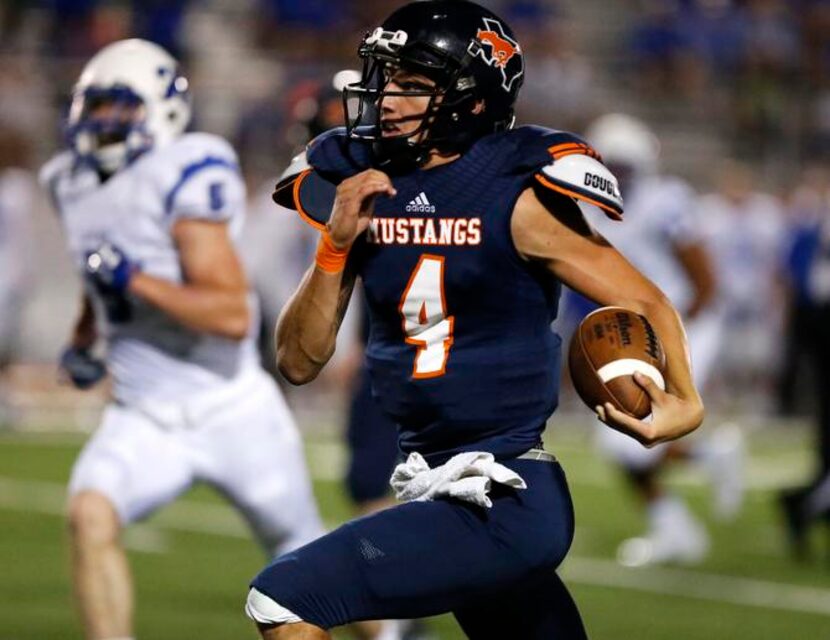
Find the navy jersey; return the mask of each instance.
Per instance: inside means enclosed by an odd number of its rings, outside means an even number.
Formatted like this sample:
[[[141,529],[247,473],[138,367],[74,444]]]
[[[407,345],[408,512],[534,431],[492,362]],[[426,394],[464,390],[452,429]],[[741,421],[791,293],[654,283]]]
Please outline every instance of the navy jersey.
[[[418,451],[433,463],[464,450],[484,450],[506,459],[538,444],[547,419],[557,406],[560,371],[560,339],[549,327],[556,316],[560,285],[549,272],[522,259],[512,243],[510,220],[518,196],[537,179],[544,183],[540,171],[559,152],[572,148],[586,154],[594,153],[577,137],[537,127],[523,127],[482,138],[457,160],[437,167],[392,177],[397,196],[377,198],[374,216],[366,233],[353,247],[351,257],[362,279],[370,314],[371,328],[366,352],[374,393],[386,413],[400,426],[400,448],[405,452]],[[368,150],[362,143],[346,140],[342,130],[332,131],[312,142],[306,156],[315,176],[334,184],[369,167]]]

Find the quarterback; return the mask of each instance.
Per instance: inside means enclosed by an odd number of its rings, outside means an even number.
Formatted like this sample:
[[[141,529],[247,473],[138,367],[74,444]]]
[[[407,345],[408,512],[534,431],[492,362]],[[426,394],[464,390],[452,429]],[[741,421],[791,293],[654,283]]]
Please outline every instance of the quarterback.
[[[277,387],[260,367],[252,337],[257,312],[233,243],[244,214],[245,193],[234,151],[224,139],[204,133],[184,133],[191,112],[188,88],[175,60],[160,47],[142,40],[124,40],[105,47],[88,62],[76,84],[68,120],[69,149],[56,155],[42,170],[41,182],[49,191],[64,228],[70,252],[84,282],[82,310],[60,364],[65,375],[79,388],[89,388],[110,372],[114,389],[100,426],[75,463],[68,488],[73,580],[86,638],[99,640],[132,638],[133,595],[129,570],[119,536],[123,527],[152,513],[199,481],[215,487],[239,509],[270,556],[316,539],[323,529],[313,498],[297,428]],[[92,350],[99,336],[106,344],[106,357],[101,361]]]
[[[623,212],[616,181],[591,147],[572,134],[530,126],[513,128],[513,106],[524,76],[523,50],[507,23],[487,9],[462,0],[432,0],[405,4],[363,39],[358,51],[364,62],[362,81],[345,89],[345,105],[356,103],[345,128],[318,136],[278,184],[275,199],[294,208],[322,232],[316,259],[277,323],[277,353],[279,369],[296,385],[311,381],[328,361],[357,276],[362,279],[371,320],[366,354],[373,394],[398,427],[400,449],[410,457],[393,471],[391,482],[402,504],[352,522],[276,560],[253,580],[246,608],[266,640],[329,638],[328,629],[349,620],[422,617],[451,611],[469,638],[580,639],[587,637],[578,610],[556,571],[570,545],[574,530],[573,510],[565,475],[554,455],[539,447],[545,424],[558,402],[560,340],[551,330],[562,282],[601,304],[625,306],[648,317],[664,343],[668,361],[666,393],[643,376],[637,378],[653,401],[654,421],[641,423],[608,405],[596,408],[602,420],[649,445],[681,437],[701,424],[703,407],[690,375],[685,337],[677,313],[663,294],[586,224],[572,198],[584,198],[617,219]]]

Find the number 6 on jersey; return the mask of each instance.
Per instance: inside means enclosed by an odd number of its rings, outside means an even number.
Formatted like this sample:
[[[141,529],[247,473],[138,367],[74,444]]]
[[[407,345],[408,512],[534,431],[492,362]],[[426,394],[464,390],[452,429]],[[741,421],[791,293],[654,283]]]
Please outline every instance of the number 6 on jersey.
[[[417,346],[413,370],[413,378],[430,378],[443,375],[453,340],[454,316],[447,317],[443,283],[444,271],[444,256],[423,254],[411,276],[400,302],[399,311],[403,319],[403,329],[406,336],[405,343]]]

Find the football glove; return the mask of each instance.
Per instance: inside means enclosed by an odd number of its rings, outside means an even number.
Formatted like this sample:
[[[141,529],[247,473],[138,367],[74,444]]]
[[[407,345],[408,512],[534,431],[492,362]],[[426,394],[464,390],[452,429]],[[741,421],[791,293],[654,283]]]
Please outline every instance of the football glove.
[[[104,362],[93,356],[87,348],[70,346],[65,349],[61,355],[59,365],[60,372],[67,377],[76,388],[84,390],[92,387],[105,377],[107,372]]]
[[[87,254],[85,266],[85,275],[100,291],[123,295],[128,287],[131,276],[136,269],[136,265],[131,262],[121,249],[111,244],[103,244],[97,250]]]
[[[129,259],[117,246],[110,244],[103,244],[97,250],[87,254],[86,261],[84,266],[86,279],[99,293],[104,304],[109,321],[115,323],[121,323],[129,321],[132,316],[132,306],[126,295],[126,291],[133,273],[138,270],[138,266]]]

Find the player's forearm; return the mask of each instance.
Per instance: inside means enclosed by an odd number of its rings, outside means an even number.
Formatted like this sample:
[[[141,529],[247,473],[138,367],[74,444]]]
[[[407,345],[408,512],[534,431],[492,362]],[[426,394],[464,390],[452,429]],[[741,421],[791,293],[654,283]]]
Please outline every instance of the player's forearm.
[[[647,317],[661,341],[666,355],[666,390],[684,400],[689,402],[689,413],[680,433],[672,434],[672,437],[679,437],[697,428],[703,420],[703,406],[702,401],[693,381],[687,339],[679,314],[664,297],[644,302],[640,312]]]
[[[685,312],[685,316],[690,319],[695,317],[702,311],[710,306],[714,302],[716,290],[715,281],[713,276],[709,272],[697,274],[693,279],[693,297],[688,307]]]
[[[139,272],[132,276],[129,286],[130,293],[160,309],[185,326],[193,330],[235,340],[241,340],[247,335],[250,325],[250,312],[246,290],[236,288],[229,289],[175,283]]]
[[[692,318],[713,303],[716,292],[716,279],[711,260],[703,245],[698,242],[682,246],[675,246],[674,253],[682,267],[692,286],[692,299],[685,311],[685,318]]]
[[[316,377],[334,353],[337,333],[352,291],[353,277],[344,273],[328,273],[313,265],[305,275],[298,289],[283,310],[278,321],[275,333],[277,365],[284,377],[293,384],[305,384]]]
[[[640,312],[647,317],[660,339],[666,353],[667,369],[667,390],[683,398],[693,398],[698,395],[692,379],[686,336],[678,313],[667,301],[644,302]]]

